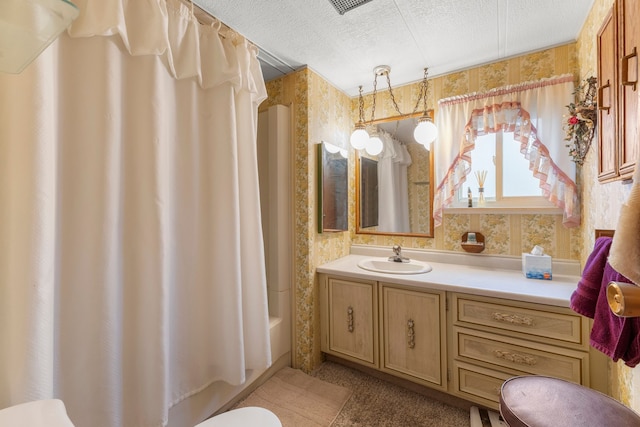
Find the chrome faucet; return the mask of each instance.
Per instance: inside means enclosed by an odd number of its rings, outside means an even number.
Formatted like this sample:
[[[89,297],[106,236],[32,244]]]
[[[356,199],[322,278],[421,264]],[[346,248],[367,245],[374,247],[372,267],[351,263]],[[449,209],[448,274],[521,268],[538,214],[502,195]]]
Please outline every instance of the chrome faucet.
[[[395,244],[392,248],[392,249],[395,255],[388,258],[389,261],[396,262],[401,262],[406,263],[410,262],[410,258],[402,256],[401,250],[402,250],[400,246]]]

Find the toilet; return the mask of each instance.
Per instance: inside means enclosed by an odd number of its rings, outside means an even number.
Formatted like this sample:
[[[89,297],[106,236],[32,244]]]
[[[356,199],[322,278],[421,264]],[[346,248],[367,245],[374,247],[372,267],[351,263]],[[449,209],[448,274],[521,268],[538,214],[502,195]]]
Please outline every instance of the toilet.
[[[249,426],[254,427],[283,427],[277,416],[272,412],[264,408],[256,407],[243,407],[225,412],[208,419],[194,427],[245,427]]]
[[[16,405],[8,408],[0,409],[0,426],[61,427],[75,427],[68,417],[64,403],[58,399],[34,401]],[[243,407],[219,414],[196,425],[195,427],[283,427],[280,421],[274,413],[264,408],[256,407]]]

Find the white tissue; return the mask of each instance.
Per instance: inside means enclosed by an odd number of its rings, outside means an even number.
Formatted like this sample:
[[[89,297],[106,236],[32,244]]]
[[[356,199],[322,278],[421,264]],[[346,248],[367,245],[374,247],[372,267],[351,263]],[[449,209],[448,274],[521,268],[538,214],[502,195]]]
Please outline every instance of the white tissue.
[[[535,245],[531,251],[532,256],[533,255],[540,256],[544,255],[544,250],[541,246],[537,245]]]

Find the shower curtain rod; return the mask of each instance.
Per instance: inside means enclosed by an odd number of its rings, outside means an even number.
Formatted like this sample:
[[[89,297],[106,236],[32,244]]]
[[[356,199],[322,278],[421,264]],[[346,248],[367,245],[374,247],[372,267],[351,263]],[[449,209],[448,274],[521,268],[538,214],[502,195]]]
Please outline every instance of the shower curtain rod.
[[[200,7],[200,6],[189,0],[182,0],[183,2],[191,7],[193,15],[197,20],[200,24],[209,26],[213,24],[219,24],[223,30],[228,31],[232,31],[238,34],[240,34],[232,28]],[[253,42],[247,38],[243,35],[241,35],[248,43],[254,47],[259,50],[260,48]],[[223,33],[219,33],[221,37],[226,38],[226,37]]]

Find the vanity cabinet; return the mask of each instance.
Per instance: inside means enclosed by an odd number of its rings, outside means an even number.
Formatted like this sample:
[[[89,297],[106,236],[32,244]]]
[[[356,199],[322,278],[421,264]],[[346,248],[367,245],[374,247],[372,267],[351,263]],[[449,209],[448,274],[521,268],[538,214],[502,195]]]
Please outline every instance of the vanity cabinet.
[[[589,346],[591,320],[563,307],[434,289],[429,289],[428,285],[414,286],[387,282],[353,279],[330,274],[320,274],[321,351],[439,390],[492,409],[498,408],[501,385],[510,377],[522,375],[544,375],[568,380],[607,393],[607,357]]]
[[[321,281],[321,305],[325,311],[321,317],[322,327],[322,351],[375,368],[379,368],[378,357],[378,306],[377,283],[373,282],[322,276]]]
[[[589,386],[590,378],[589,324],[587,319],[566,308],[461,294],[451,293],[452,350],[451,366],[453,385],[451,392],[468,400],[497,409],[502,382],[511,376],[533,374],[550,376]]]
[[[416,291],[381,282],[380,289],[381,335],[381,367],[383,371],[439,389],[446,389],[446,374],[445,293],[434,291]]]
[[[634,170],[640,138],[640,128],[638,124],[638,43],[640,39],[640,3],[633,0],[616,0],[613,5],[597,35],[598,67],[598,149],[599,181],[604,182],[630,178]]]

